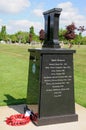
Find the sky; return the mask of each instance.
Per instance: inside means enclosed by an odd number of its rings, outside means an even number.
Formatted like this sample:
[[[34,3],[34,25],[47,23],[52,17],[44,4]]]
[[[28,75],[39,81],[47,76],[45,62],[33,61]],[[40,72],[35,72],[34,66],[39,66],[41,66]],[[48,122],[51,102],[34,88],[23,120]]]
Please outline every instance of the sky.
[[[85,26],[86,29],[86,0],[80,0],[82,1],[76,0],[3,0],[1,1],[0,2],[0,30],[3,25],[7,26],[6,27],[7,33],[10,34],[16,33],[18,31],[25,31],[29,32],[29,28],[32,26],[34,26],[34,29],[37,34],[38,34],[41,29],[45,29],[44,28],[45,23],[43,13],[44,12],[51,9],[56,8],[62,8],[62,10],[59,21],[59,28],[61,28],[65,29],[65,27],[73,22],[74,22],[77,27],[81,26]],[[86,31],[82,33],[86,34]]]

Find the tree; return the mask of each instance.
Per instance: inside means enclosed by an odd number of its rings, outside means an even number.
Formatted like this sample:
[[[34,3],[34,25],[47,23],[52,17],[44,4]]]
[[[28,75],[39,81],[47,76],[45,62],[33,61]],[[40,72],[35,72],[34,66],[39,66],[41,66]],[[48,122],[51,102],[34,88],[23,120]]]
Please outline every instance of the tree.
[[[29,43],[33,42],[32,41],[32,34],[30,32],[29,37]]]
[[[64,35],[65,38],[70,41],[74,39],[76,37],[75,30],[77,29],[74,23],[71,24],[66,27],[66,33]],[[72,45],[71,43],[69,47],[72,47]]]
[[[85,30],[86,31],[85,27],[83,26],[78,26],[80,27],[76,29],[79,31],[79,35],[82,36],[82,34]]]
[[[32,26],[31,25],[29,32],[29,43],[32,41],[39,41],[39,39],[38,35],[36,35],[34,31],[34,27]]]
[[[23,38],[23,33],[24,32],[20,31],[16,33],[17,38],[19,43],[21,43]]]
[[[35,34],[34,31],[34,27],[32,26],[31,25],[29,33],[33,35]]]
[[[78,46],[78,48],[83,40],[82,38],[82,34],[85,30],[86,31],[86,29],[83,27],[85,26],[79,26],[79,28],[77,28],[77,31],[79,31],[78,39],[79,39]]]
[[[76,35],[75,32],[76,27],[73,22],[72,24],[67,26],[66,29],[67,30],[64,36],[66,36],[64,37],[68,40],[74,39]]]
[[[34,27],[32,26],[30,27],[29,36],[29,43],[31,43],[31,42],[34,38],[35,33],[34,32]]]
[[[17,42],[17,38],[15,34],[11,34],[13,35],[10,35],[10,38],[12,42],[13,43]]]
[[[0,40],[8,41],[7,40],[7,35],[6,30],[6,26],[2,26],[0,34]]]
[[[45,33],[43,29],[41,29],[39,33],[39,38],[42,44],[43,40],[44,42],[45,37]]]
[[[63,30],[62,27],[59,31],[59,40],[61,41],[65,40],[64,36],[66,32],[66,30]]]
[[[20,43],[27,43],[28,41],[28,37],[29,33],[28,32],[24,32],[20,31],[15,34],[17,38],[17,42]]]

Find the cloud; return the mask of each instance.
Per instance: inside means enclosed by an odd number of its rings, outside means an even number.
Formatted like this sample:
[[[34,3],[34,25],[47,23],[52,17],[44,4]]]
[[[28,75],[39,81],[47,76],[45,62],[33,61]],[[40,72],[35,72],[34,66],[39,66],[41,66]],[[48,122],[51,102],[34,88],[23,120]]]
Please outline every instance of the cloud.
[[[81,26],[79,25],[83,26],[82,25],[84,26],[86,23],[86,17],[80,14],[79,10],[75,7],[73,5],[71,2],[63,2],[65,3],[61,3],[57,5],[58,8],[62,8],[62,11],[60,17],[60,24],[65,27],[67,25],[72,23],[73,22],[74,22],[76,26]]]
[[[34,9],[33,12],[35,15],[41,17],[43,14],[43,10],[41,9]]]
[[[36,21],[32,22],[34,21],[24,20],[11,20],[13,21],[9,21],[9,22],[6,27],[7,27],[7,31],[9,34],[14,33],[18,31],[25,31],[29,32],[29,28],[32,26],[34,26],[35,33],[37,33],[37,35],[42,27],[43,29],[43,25],[39,22],[34,22]]]
[[[18,13],[26,8],[30,6],[30,1],[28,0],[4,0],[0,1],[0,13]]]

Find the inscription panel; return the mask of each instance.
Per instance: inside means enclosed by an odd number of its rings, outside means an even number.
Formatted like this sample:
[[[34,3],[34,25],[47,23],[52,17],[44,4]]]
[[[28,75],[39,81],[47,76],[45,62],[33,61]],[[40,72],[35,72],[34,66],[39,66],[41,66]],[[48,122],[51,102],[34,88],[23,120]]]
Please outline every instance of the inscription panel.
[[[50,54],[46,54],[42,56],[42,74],[41,91],[41,101],[40,108],[41,106],[40,112],[40,116],[49,116],[64,115],[69,113],[69,114],[74,112],[74,93],[73,87],[74,89],[73,82],[73,55],[71,54],[56,54],[48,55]]]

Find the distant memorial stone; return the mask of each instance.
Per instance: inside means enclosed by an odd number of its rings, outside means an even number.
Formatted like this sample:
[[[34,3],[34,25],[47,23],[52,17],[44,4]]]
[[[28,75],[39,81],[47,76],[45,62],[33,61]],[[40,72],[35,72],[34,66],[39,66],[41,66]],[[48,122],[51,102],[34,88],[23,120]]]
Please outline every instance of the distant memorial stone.
[[[44,13],[45,21],[45,26],[46,38],[42,49],[29,49],[30,54],[29,69],[27,96],[27,108],[28,108],[32,111],[33,115],[32,120],[36,125],[44,125],[60,123],[75,121],[79,120],[78,119],[78,115],[76,114],[75,113],[75,108],[74,89],[74,83],[73,64],[73,53],[75,53],[75,50],[63,49],[60,48],[57,35],[56,35],[58,31],[58,24],[55,23],[59,23],[59,17],[61,10],[62,9],[55,8]],[[35,120],[33,120],[36,112],[37,114],[37,119]],[[55,31],[55,27],[56,25],[56,29]]]

